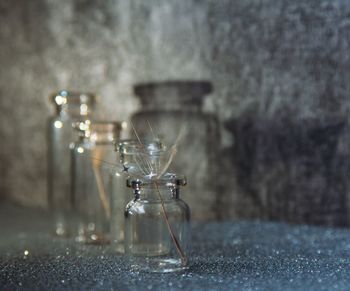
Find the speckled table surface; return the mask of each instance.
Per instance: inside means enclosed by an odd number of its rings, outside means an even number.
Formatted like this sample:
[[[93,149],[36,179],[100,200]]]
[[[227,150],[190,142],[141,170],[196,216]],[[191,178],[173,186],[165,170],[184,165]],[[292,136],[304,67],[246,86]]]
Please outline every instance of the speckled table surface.
[[[53,238],[48,232],[49,221],[46,214],[32,210],[23,210],[10,206],[1,206],[0,217],[1,238],[0,243],[0,285],[2,290],[57,290],[61,289],[82,290],[210,290],[350,290],[350,229],[336,229],[306,226],[294,226],[278,223],[246,222],[229,222],[211,223],[195,225],[193,229],[193,252],[190,269],[184,273],[162,274],[138,273],[129,271],[125,259],[115,254],[108,247],[78,245],[71,240]]]

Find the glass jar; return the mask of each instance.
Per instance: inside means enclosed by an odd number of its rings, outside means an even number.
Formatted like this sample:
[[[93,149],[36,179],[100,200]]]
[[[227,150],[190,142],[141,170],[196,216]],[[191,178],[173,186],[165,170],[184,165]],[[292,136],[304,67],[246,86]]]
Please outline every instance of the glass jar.
[[[72,151],[72,195],[74,198],[74,204],[76,219],[77,234],[76,241],[92,244],[101,244],[110,242],[110,224],[112,216],[112,211],[111,198],[115,189],[113,180],[119,174],[115,169],[116,161],[114,151],[114,143],[119,137],[121,127],[118,122],[94,121],[87,120],[84,122],[78,122],[75,127],[79,134],[79,140],[71,145]]]
[[[125,230],[126,234],[125,245],[125,251],[130,261],[131,268],[138,271],[161,272],[165,273],[182,270],[188,268],[188,259],[190,247],[190,211],[187,205],[179,196],[179,188],[187,183],[183,177],[179,177],[172,174],[166,174],[161,178],[156,180],[150,179],[128,179],[128,186],[133,188],[135,197],[126,207],[125,214]]]
[[[220,142],[218,120],[214,114],[203,111],[204,97],[212,92],[213,88],[210,82],[202,81],[166,81],[150,83],[139,84],[134,87],[135,95],[140,99],[141,107],[130,119],[140,139],[148,139],[155,136],[160,138],[164,143],[170,147],[177,141],[181,131],[183,135],[177,145],[177,152],[172,167],[174,172],[185,173],[191,182],[182,194],[191,209],[193,219],[200,220],[218,219],[220,214],[218,184],[216,180],[211,178],[218,176],[218,166],[219,146]]]
[[[72,200],[70,188],[70,151],[69,147],[70,143],[74,141],[75,134],[72,126],[72,122],[83,120],[90,118],[93,109],[95,104],[96,98],[95,94],[87,93],[69,92],[63,90],[50,96],[50,100],[55,107],[55,115],[50,118],[48,122],[48,200],[50,209],[53,216],[55,234],[59,236],[68,236],[72,230],[71,220],[72,222]]]
[[[125,221],[124,215],[125,207],[130,198],[130,191],[126,186],[127,179],[131,177],[141,177],[145,171],[139,167],[145,164],[142,157],[143,155],[150,156],[159,156],[158,152],[164,149],[163,144],[159,142],[152,142],[133,140],[130,139],[126,140],[121,140],[115,144],[115,150],[117,153],[122,170],[116,171],[113,181],[112,202],[111,233],[111,239],[114,250],[120,253],[124,253],[124,245],[125,233],[124,229]]]
[[[152,176],[158,174],[162,170],[161,167],[165,164],[166,160],[166,146],[161,141],[157,140],[134,140],[130,139],[122,141],[118,144],[118,149],[120,160],[124,168],[125,172],[127,172],[129,176],[136,177],[142,177],[146,175]]]

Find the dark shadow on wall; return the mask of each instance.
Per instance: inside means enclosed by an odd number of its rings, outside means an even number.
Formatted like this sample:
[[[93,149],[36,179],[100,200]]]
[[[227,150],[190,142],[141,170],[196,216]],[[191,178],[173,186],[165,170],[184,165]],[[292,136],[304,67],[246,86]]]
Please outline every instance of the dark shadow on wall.
[[[259,215],[267,219],[280,220],[296,223],[306,223],[344,226],[348,225],[348,212],[350,160],[350,127],[346,117],[342,118],[338,116],[303,119],[294,119],[290,115],[276,116],[272,119],[255,115],[247,114],[227,124],[234,135],[235,144],[232,148],[232,159],[235,169],[238,188],[237,192],[241,195],[251,197],[253,202],[259,210]]]

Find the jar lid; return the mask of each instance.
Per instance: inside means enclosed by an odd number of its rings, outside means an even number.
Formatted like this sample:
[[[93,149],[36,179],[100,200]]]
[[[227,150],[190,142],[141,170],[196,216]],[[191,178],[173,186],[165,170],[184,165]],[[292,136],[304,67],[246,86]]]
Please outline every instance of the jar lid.
[[[178,105],[190,105],[201,106],[205,95],[210,94],[213,90],[212,82],[206,81],[182,80],[172,80],[170,81],[165,81],[145,83],[138,84],[134,86],[134,94],[140,98],[141,104],[144,108],[155,106],[160,107],[170,107]]]
[[[76,105],[78,105],[85,104],[89,106],[93,106],[95,103],[97,98],[96,94],[90,93],[77,92],[64,90],[61,90],[60,92],[54,93],[49,96],[49,100],[54,104],[57,106],[61,106],[69,104]]]

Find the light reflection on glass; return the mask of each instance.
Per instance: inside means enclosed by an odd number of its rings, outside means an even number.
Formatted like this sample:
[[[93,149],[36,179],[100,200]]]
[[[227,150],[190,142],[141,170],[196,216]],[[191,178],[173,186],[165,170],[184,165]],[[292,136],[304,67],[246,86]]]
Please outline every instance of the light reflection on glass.
[[[67,98],[63,97],[64,96],[57,95],[55,98],[55,100],[56,104],[61,105],[66,104],[67,102]]]
[[[86,120],[83,122],[79,122],[79,128],[81,131],[85,131],[89,128],[90,122],[91,124],[90,120]]]
[[[80,111],[81,115],[87,115],[88,110],[88,106],[85,104],[81,104],[80,107]]]
[[[84,153],[84,148],[82,147],[78,147],[77,150],[79,153]]]
[[[57,128],[62,128],[63,124],[61,121],[57,120],[54,122],[54,126]]]

